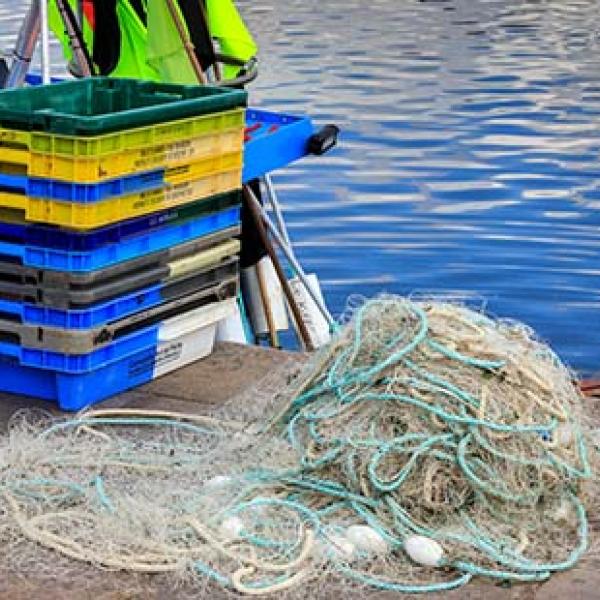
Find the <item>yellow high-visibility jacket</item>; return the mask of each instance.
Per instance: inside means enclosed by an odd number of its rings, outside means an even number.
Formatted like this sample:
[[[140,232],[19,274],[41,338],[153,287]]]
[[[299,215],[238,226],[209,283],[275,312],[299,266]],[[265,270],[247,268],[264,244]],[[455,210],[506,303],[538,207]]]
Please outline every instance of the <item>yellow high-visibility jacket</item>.
[[[117,0],[116,9],[121,36],[118,62],[115,67],[108,75],[115,77],[128,77],[178,83],[196,83],[197,81],[182,41],[173,22],[165,0],[146,0],[147,24],[143,23],[139,16],[128,0]],[[257,48],[251,35],[245,26],[232,0],[207,0],[206,9],[209,30],[212,37],[218,41],[220,53],[246,62],[256,54]],[[72,53],[62,20],[55,1],[49,3],[50,26],[62,44],[66,61],[72,60]],[[82,34],[91,55],[94,42],[94,28],[87,18],[83,21]],[[227,78],[236,76],[237,67],[226,67],[224,74]],[[75,12],[76,0],[68,0]]]

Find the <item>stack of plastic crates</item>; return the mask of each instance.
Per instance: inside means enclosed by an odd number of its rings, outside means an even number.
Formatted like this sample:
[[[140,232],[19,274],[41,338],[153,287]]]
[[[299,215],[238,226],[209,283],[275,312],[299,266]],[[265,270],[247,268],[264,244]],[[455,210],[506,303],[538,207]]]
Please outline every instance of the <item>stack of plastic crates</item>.
[[[246,95],[243,91],[97,78],[0,92],[0,390],[57,401],[62,410],[76,410],[152,379],[210,353],[217,323],[235,312],[238,289],[239,218]]]

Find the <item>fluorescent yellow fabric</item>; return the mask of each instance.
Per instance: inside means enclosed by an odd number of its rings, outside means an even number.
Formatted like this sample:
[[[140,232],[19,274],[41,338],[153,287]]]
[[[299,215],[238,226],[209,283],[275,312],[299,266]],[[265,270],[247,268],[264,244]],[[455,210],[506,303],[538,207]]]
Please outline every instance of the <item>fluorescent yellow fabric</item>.
[[[160,74],[148,63],[146,52],[147,31],[137,14],[127,0],[119,0],[116,8],[121,30],[121,53],[118,65],[110,75],[114,77],[127,77],[154,80],[161,80]]]
[[[158,80],[159,76],[155,70],[146,63],[146,41],[147,33],[143,24],[136,13],[127,0],[119,0],[117,4],[117,14],[121,31],[121,44],[119,61],[110,76],[115,77],[128,77],[154,80]],[[66,62],[73,60],[72,52],[62,19],[54,0],[49,3],[49,23],[52,30],[61,43]],[[94,32],[84,18],[83,32],[84,40],[91,56],[93,49]],[[76,0],[68,0],[75,13],[76,5]]]
[[[176,83],[197,83],[197,79],[177,30],[164,0],[148,0],[148,28],[147,53],[148,61],[158,73],[161,80]],[[246,61],[256,54],[257,48],[252,37],[245,26],[232,0],[207,0],[208,26],[212,37],[218,39],[222,54]],[[236,77],[239,67],[226,67],[223,75],[227,78]]]
[[[155,71],[159,80],[170,83],[189,84],[197,84],[198,81],[184,46],[166,4],[165,0],[147,0],[147,35],[145,51],[148,63]],[[179,13],[181,19],[181,14],[177,6],[174,6]]]
[[[119,62],[110,76],[117,77],[128,77],[186,84],[197,84],[197,79],[183,44],[164,0],[147,0],[148,23],[146,29],[138,16],[127,0],[118,0],[117,11],[121,32],[121,45]],[[246,61],[256,54],[257,48],[251,35],[244,24],[232,0],[207,0],[208,25],[212,36],[218,39],[222,54]],[[59,13],[54,0],[49,3],[50,9],[49,13],[51,28],[62,44],[65,57],[70,62],[73,54]],[[83,31],[84,39],[91,55],[93,45],[93,30],[85,21]],[[225,78],[235,77],[239,67],[226,67],[224,73]],[[68,0],[75,11],[76,0]]]
[[[256,55],[257,47],[252,37],[244,23],[232,0],[207,0],[208,25],[212,36],[218,39],[222,54],[246,61]],[[225,72],[225,78],[234,77],[239,69],[235,67],[226,67]]]

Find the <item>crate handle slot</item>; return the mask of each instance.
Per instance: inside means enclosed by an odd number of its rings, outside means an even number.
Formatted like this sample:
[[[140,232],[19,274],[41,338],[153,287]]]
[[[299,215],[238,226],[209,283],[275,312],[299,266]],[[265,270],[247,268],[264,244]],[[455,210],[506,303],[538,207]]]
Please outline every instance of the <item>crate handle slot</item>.
[[[1,153],[0,168],[2,173],[6,173],[7,171],[11,174],[21,174],[26,175],[28,172],[30,163],[30,159],[28,150],[18,149],[11,147],[2,147],[0,143]]]
[[[4,342],[0,342],[0,355],[7,356],[15,358],[20,358],[21,354],[19,345],[12,344]]]
[[[21,345],[21,336],[16,332],[11,329],[7,328],[0,328],[0,343],[4,343],[17,345]]]
[[[7,140],[1,137],[0,138],[0,148],[8,150],[12,150],[27,151],[29,150],[29,144],[24,142],[20,142],[13,140]]]
[[[28,185],[28,179],[26,176],[18,175],[10,175],[0,174],[0,191],[5,191],[9,193],[16,190],[23,194],[27,193]],[[0,167],[2,166],[0,163]]]
[[[20,244],[13,244],[6,242],[0,241],[0,255],[3,255],[23,259],[25,255],[25,247]]]
[[[0,299],[0,315],[2,315],[2,318],[7,318],[11,320],[16,317],[22,320],[23,314],[23,305],[20,303],[2,299]]]

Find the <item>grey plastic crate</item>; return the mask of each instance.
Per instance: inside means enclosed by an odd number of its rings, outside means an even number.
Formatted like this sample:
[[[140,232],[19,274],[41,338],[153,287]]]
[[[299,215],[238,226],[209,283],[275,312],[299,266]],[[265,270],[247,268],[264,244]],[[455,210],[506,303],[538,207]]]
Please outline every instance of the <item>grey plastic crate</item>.
[[[28,325],[0,319],[0,339],[28,348],[59,352],[71,355],[86,354],[106,346],[127,335],[208,304],[236,297],[239,290],[239,283],[237,275],[225,277],[199,290],[196,282],[187,282],[190,288],[185,295],[174,298],[156,307],[141,312],[97,328],[80,330]],[[179,289],[183,292],[184,286]]]
[[[239,251],[239,243],[232,238],[238,232],[238,228],[231,229],[200,240],[179,245],[155,255],[151,261],[144,260],[144,257],[88,274],[79,274],[37,270],[9,263],[0,263],[0,297],[34,304],[38,304],[61,309],[79,308],[140,290],[156,284],[164,284],[176,277],[180,264],[185,261],[202,260],[202,255],[217,253],[216,264]],[[219,259],[218,248],[224,248]]]

